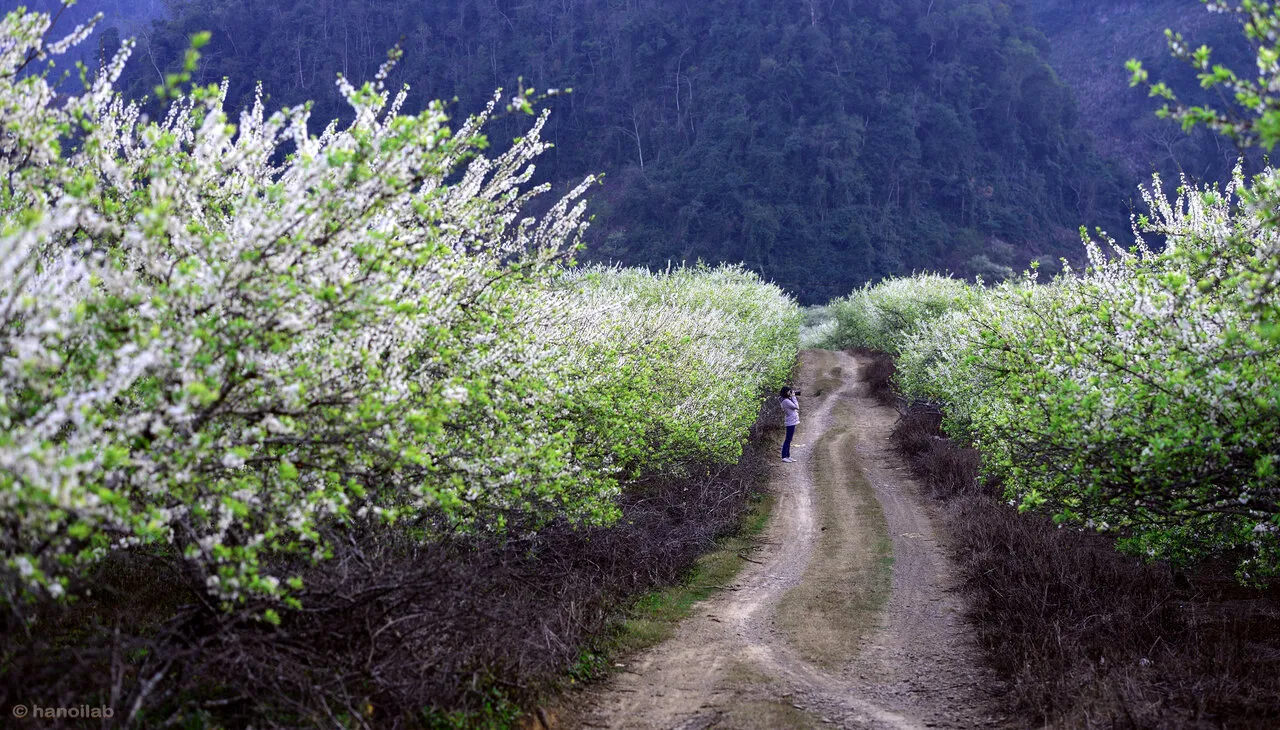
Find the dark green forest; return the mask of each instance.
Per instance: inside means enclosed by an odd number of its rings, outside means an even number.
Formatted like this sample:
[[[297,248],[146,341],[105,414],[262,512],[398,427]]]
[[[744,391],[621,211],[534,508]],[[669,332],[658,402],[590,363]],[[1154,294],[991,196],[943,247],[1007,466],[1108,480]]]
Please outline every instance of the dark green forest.
[[[1194,70],[1170,55],[1164,31],[1167,27],[1179,31],[1193,48],[1204,44],[1213,48],[1213,61],[1246,73],[1254,70],[1254,55],[1242,35],[1239,22],[1229,14],[1208,12],[1199,0],[1145,0],[1140,3],[1119,3],[1112,0],[1032,0],[1029,4],[1036,24],[1048,35],[1051,45],[1048,60],[1075,94],[1084,124],[1093,132],[1099,153],[1118,165],[1136,181],[1147,181],[1152,172],[1158,172],[1169,182],[1184,174],[1193,181],[1226,181],[1241,153],[1226,138],[1202,127],[1185,133],[1175,121],[1158,119],[1153,112],[1159,105],[1142,91],[1130,88],[1124,61],[1136,57],[1157,78],[1167,81],[1187,103],[1231,106],[1219,92],[1201,90]],[[1249,154],[1250,172],[1259,171],[1260,154]]]
[[[926,269],[997,278],[1040,257],[1050,269],[1058,257],[1077,253],[1079,225],[1126,231],[1130,180],[1098,155],[1070,91],[1046,61],[1051,49],[1026,3],[994,0],[821,0],[801,1],[569,0],[533,3],[510,0],[451,0],[429,3],[355,0],[171,0],[168,18],[142,36],[129,83],[135,94],[147,93],[178,61],[195,31],[212,31],[195,80],[206,83],[230,78],[229,107],[248,104],[260,79],[274,107],[313,100],[316,127],[345,112],[333,82],[339,72],[355,80],[370,79],[398,41],[405,54],[390,80],[411,85],[410,109],[434,98],[452,100],[455,117],[478,111],[497,88],[573,89],[545,102],[553,111],[546,136],[557,144],[538,174],[563,186],[590,172],[605,172],[606,182],[596,194],[587,258],[659,266],[677,260],[742,261],[808,302],[826,301],[872,279]],[[524,122],[513,119],[490,129],[494,143],[516,135]]]

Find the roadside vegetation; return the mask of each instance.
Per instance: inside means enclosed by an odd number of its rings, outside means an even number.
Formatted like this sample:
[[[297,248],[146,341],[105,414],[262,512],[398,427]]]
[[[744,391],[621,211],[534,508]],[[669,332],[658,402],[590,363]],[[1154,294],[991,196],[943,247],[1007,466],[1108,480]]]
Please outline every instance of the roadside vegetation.
[[[893,433],[894,444],[931,497],[939,501],[968,606],[968,614],[986,658],[1003,684],[992,688],[993,699],[1028,724],[1088,728],[1271,728],[1279,695],[1280,599],[1275,587],[1242,586],[1225,560],[1207,560],[1181,569],[1117,552],[1114,537],[1083,529],[1067,529],[1045,514],[1020,511],[1005,501],[1000,483],[982,479],[980,451],[943,433],[943,413],[933,404],[914,400],[906,408]],[[887,353],[874,353],[874,364],[865,371],[872,391],[888,402],[904,403],[894,386],[894,360]]]
[[[73,94],[50,62],[90,33],[88,25],[54,42],[48,15],[18,10],[0,20],[0,268],[0,629],[0,703],[109,704],[116,725],[206,724],[404,726],[462,723],[475,710],[503,718],[571,666],[587,641],[629,597],[676,579],[737,522],[752,486],[743,459],[765,394],[781,385],[794,364],[800,320],[791,297],[740,268],[574,269],[592,177],[550,202],[529,181],[543,151],[544,112],[506,150],[492,154],[483,129],[494,115],[532,114],[531,93],[495,97],[485,111],[452,127],[439,103],[414,116],[399,113],[408,92],[384,87],[397,51],[369,85],[338,81],[353,121],[312,136],[305,105],[268,114],[261,99],[233,120],[223,108],[225,86],[188,86],[206,35],[195,36],[184,67],[156,91],[168,111],[152,118],[112,89],[134,46],[129,41]]]
[[[831,347],[871,347],[882,352],[872,385],[886,398],[900,399],[905,412],[894,434],[897,444],[934,496],[946,502],[952,542],[970,599],[970,613],[989,660],[1008,684],[1011,707],[1037,723],[1076,727],[1267,727],[1274,722],[1280,690],[1280,470],[1280,238],[1276,216],[1280,174],[1270,168],[1248,179],[1238,170],[1227,186],[1180,184],[1171,195],[1158,175],[1141,191],[1147,210],[1134,218],[1135,246],[1123,249],[1104,235],[1083,237],[1088,267],[1046,278],[1032,270],[990,288],[927,275],[886,281],[829,304],[835,320],[823,337]],[[1163,113],[1190,128],[1203,123],[1244,143],[1273,147],[1279,101],[1269,92],[1280,12],[1266,6],[1213,4],[1243,17],[1263,74],[1256,84],[1210,62],[1210,49],[1193,50],[1176,34],[1169,39],[1174,55],[1193,64],[1205,88],[1222,87],[1258,118],[1241,118],[1209,108],[1181,106],[1169,86],[1151,81],[1140,63],[1130,64],[1134,82],[1169,102]]]
[[[1183,565],[1210,558],[1231,560],[1244,583],[1274,578],[1280,566],[1280,329],[1276,328],[1277,297],[1273,282],[1278,251],[1272,225],[1244,200],[1272,182],[1270,170],[1247,184],[1240,177],[1226,190],[1185,188],[1174,201],[1164,197],[1157,179],[1145,192],[1152,213],[1139,219],[1137,247],[1129,251],[1087,239],[1090,268],[1039,282],[1033,273],[988,289],[930,276],[888,281],[830,305],[838,315],[829,341],[839,346],[865,346],[897,355],[895,383],[906,398],[944,407],[946,433],[976,447],[982,457],[984,479],[1001,485],[1004,496],[1022,510],[1051,514],[1058,523],[1112,533],[1126,552]],[[1162,250],[1149,249],[1143,237],[1163,239]]]
[[[906,411],[893,436],[932,495],[941,499],[981,644],[1005,683],[1011,709],[1037,723],[1076,727],[1269,727],[1280,695],[1280,598],[1277,594],[1280,525],[1280,333],[1276,328],[1277,251],[1271,199],[1274,171],[1246,181],[1240,177],[1226,190],[1185,188],[1170,201],[1156,180],[1145,192],[1151,213],[1138,219],[1134,250],[1086,239],[1090,268],[1039,281],[1034,272],[989,288],[928,276],[888,281],[828,305],[835,316],[826,340],[834,347],[871,347],[883,353],[868,373],[875,389]]]

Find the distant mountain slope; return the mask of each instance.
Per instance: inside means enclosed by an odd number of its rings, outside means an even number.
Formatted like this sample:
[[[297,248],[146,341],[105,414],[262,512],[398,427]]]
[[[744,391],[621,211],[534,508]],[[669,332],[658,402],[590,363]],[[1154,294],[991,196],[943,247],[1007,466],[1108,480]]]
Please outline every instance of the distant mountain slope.
[[[91,67],[102,56],[118,47],[119,37],[127,37],[148,32],[150,22],[162,16],[166,7],[166,0],[76,0],[74,5],[64,7],[63,0],[0,0],[0,15],[21,6],[33,12],[47,13],[56,20],[51,34],[58,38],[63,37],[78,25],[90,21],[97,13],[103,13],[103,18],[94,35],[78,48],[72,51],[72,56],[90,62]]]
[[[412,104],[456,96],[458,114],[476,111],[497,85],[515,89],[518,76],[539,89],[573,87],[574,93],[548,102],[555,109],[546,136],[558,144],[539,174],[561,185],[590,171],[605,171],[588,257],[662,266],[669,260],[743,261],[809,302],[822,301],[882,276],[929,269],[998,276],[1039,256],[1049,261],[1078,252],[1076,229],[1081,223],[1125,230],[1130,186],[1095,153],[1072,96],[1045,60],[1050,46],[1022,4],[993,0],[667,0],[526,2],[521,0],[443,0],[415,4],[380,0],[171,0],[172,17],[150,32],[143,63],[133,63],[136,90],[155,84],[151,58],[175,63],[193,31],[212,30],[201,71],[204,82],[231,77],[230,103],[242,104],[259,78],[277,106],[314,98],[319,121],[343,113],[333,85],[335,73],[368,80],[397,39],[403,38],[404,58],[391,80],[413,84]],[[510,121],[491,129],[495,141],[518,134],[523,122]]]
[[[1160,105],[1140,89],[1130,88],[1124,65],[1129,58],[1141,59],[1154,78],[1167,80],[1183,99],[1195,103],[1211,102],[1222,106],[1222,100],[1201,91],[1193,71],[1170,57],[1164,32],[1168,28],[1181,33],[1194,48],[1205,43],[1214,49],[1215,61],[1225,63],[1244,75],[1253,72],[1253,62],[1237,21],[1226,15],[1208,12],[1199,0],[1028,0],[1034,19],[1052,43],[1048,59],[1079,100],[1082,123],[1094,133],[1099,153],[1120,163],[1129,174],[1144,178],[1156,170],[1169,177],[1181,171],[1199,180],[1220,180],[1229,175],[1239,155],[1230,142],[1204,129],[1187,136],[1173,121],[1156,119],[1154,112]]]

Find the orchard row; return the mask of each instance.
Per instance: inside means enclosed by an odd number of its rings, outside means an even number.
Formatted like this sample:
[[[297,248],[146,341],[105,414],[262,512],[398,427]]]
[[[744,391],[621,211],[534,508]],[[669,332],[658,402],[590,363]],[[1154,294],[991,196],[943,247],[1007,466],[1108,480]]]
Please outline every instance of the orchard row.
[[[832,347],[865,346],[897,356],[897,386],[906,397],[942,406],[948,433],[980,450],[985,478],[1002,485],[1009,500],[1026,510],[1047,511],[1063,524],[1114,532],[1123,548],[1147,557],[1183,563],[1217,554],[1234,560],[1242,580],[1255,581],[1280,573],[1280,241],[1274,219],[1277,174],[1269,170],[1247,182],[1239,172],[1226,189],[1181,186],[1170,200],[1157,177],[1143,193],[1151,215],[1135,219],[1136,246],[1128,250],[1084,237],[1089,266],[1040,282],[1034,272],[989,288],[934,275],[891,280],[858,291],[829,305],[830,321],[806,335]]]
[[[225,86],[181,91],[183,74],[168,80],[165,118],[152,120],[111,88],[133,48],[131,42],[77,94],[62,94],[48,60],[89,34],[85,27],[63,42],[48,43],[49,16],[15,11],[0,23],[0,377],[0,599],[11,608],[79,592],[95,564],[116,550],[154,550],[181,557],[225,607],[263,598],[296,607],[301,580],[276,566],[323,560],[343,531],[358,523],[394,524],[422,537],[531,531],[553,519],[598,526],[617,518],[613,498],[637,477],[736,460],[764,393],[785,380],[795,356],[800,314],[791,298],[741,268],[684,268],[661,272],[568,266],[586,224],[583,197],[592,180],[526,213],[544,187],[530,186],[545,114],[506,151],[489,157],[482,127],[492,114],[529,111],[527,96],[500,99],[453,131],[439,103],[414,116],[399,113],[406,91],[394,95],[378,80],[358,88],[339,80],[355,120],[311,136],[306,106],[267,114],[260,99],[233,124],[222,105]]]

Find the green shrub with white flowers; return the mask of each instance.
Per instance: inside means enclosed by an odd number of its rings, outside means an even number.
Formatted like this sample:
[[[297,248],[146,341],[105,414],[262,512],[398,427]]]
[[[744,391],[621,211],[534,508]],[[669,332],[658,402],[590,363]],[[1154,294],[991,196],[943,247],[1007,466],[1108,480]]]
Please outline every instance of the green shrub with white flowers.
[[[498,104],[451,131],[441,104],[413,116],[399,113],[406,91],[392,95],[378,79],[358,88],[339,78],[355,120],[313,136],[303,106],[266,115],[261,101],[232,121],[216,86],[177,93],[180,78],[170,80],[165,118],[149,119],[111,89],[133,47],[130,42],[75,95],[56,90],[48,61],[90,33],[48,43],[49,16],[18,10],[0,23],[0,348],[0,602],[15,611],[40,597],[74,593],[94,564],[113,551],[154,549],[181,556],[214,597],[229,608],[266,597],[293,606],[300,579],[272,568],[274,555],[325,559],[330,535],[355,522],[396,522],[423,534],[500,532],[517,522],[526,531],[553,519],[604,525],[616,516],[614,498],[636,475],[737,458],[764,391],[782,380],[795,357],[799,310],[780,290],[734,268],[650,272],[565,269],[585,227],[587,180],[533,217],[524,206],[546,188],[530,186],[544,116],[506,151],[490,158],[481,129]],[[511,109],[529,109],[525,95],[506,100]]]
[[[595,424],[595,437],[604,438],[626,473],[636,474],[709,463],[735,462],[742,455],[743,435],[757,418],[761,393],[775,390],[785,382],[795,361],[801,314],[790,298],[774,285],[762,284],[756,275],[736,266],[677,268],[664,272],[594,266],[569,271],[556,278],[551,289],[568,315],[555,339],[564,350],[563,368],[583,394],[572,403],[577,422]]]
[[[892,278],[876,284],[869,284],[847,296],[833,301],[827,307],[827,313],[835,319],[825,336],[822,346],[838,349],[856,347],[864,347],[894,354],[899,354],[903,339],[921,323],[935,319],[947,312],[968,306],[976,295],[974,287],[954,278],[933,274],[920,274],[912,277]]]
[[[1084,240],[1089,266],[1042,283],[1032,273],[979,292],[933,318],[921,318],[905,331],[881,324],[862,342],[873,347],[889,341],[898,355],[897,385],[908,397],[944,405],[948,432],[980,449],[985,475],[1003,485],[1008,498],[1023,509],[1050,512],[1060,522],[1116,533],[1122,548],[1148,557],[1184,563],[1213,555],[1231,556],[1242,580],[1262,580],[1280,573],[1280,334],[1276,321],[1280,238],[1270,218],[1277,174],[1269,170],[1247,183],[1240,174],[1226,189],[1198,189],[1185,183],[1171,200],[1157,179],[1143,191],[1150,214],[1136,219],[1137,246],[1124,251],[1109,240]],[[935,288],[930,276],[881,285],[900,291]],[[1164,247],[1157,251],[1146,239],[1159,236]],[[860,300],[878,301],[873,287]],[[878,309],[862,319],[876,322]]]

